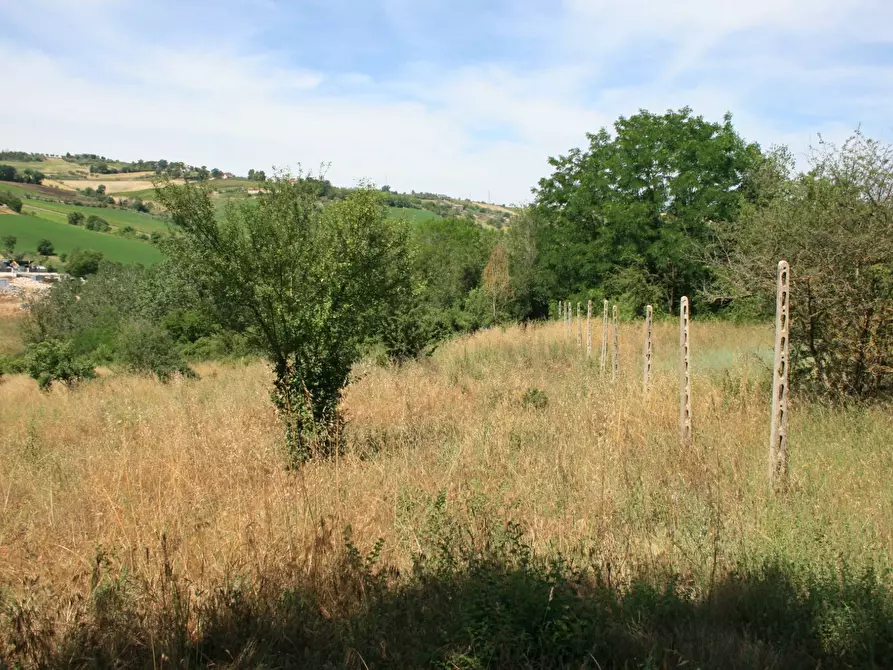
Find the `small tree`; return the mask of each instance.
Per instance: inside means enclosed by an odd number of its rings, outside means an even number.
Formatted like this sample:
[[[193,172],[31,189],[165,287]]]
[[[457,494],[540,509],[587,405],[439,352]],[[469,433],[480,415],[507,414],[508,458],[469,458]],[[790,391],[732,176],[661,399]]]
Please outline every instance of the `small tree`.
[[[66,264],[66,271],[73,276],[82,278],[97,272],[104,255],[99,251],[74,249],[68,256]]]
[[[79,226],[83,224],[85,217],[81,212],[73,211],[68,213],[67,218],[69,224],[72,225]]]
[[[512,283],[509,268],[508,256],[504,245],[500,243],[493,250],[482,274],[482,287],[491,302],[493,319],[497,321],[499,316],[512,297]]]
[[[17,213],[21,213],[23,204],[21,199],[7,191],[8,192],[0,192],[0,204],[4,204]]]
[[[315,186],[308,179],[291,182],[288,174],[269,179],[255,206],[244,203],[229,205],[219,223],[207,191],[196,185],[168,185],[158,191],[160,201],[171,214],[175,232],[166,245],[171,256],[192,269],[190,273],[215,304],[221,323],[247,332],[266,353],[276,373],[272,397],[285,426],[287,445],[293,462],[301,462],[317,451],[325,453],[337,446],[340,433],[338,403],[354,362],[360,357],[362,343],[380,333],[387,316],[412,290],[406,232],[401,222],[390,220],[379,193],[363,187],[338,203],[322,206]]]
[[[30,346],[26,351],[26,368],[30,376],[36,380],[41,390],[48,391],[54,381],[59,381],[70,387],[81,380],[93,378],[95,374],[92,363],[73,354],[70,343],[56,340],[48,340]]]
[[[780,258],[790,262],[790,343],[792,387],[835,400],[866,399],[893,392],[893,149],[856,134],[840,148],[824,144],[812,155],[812,171],[793,179],[786,178],[794,165],[787,152],[778,152],[756,176],[763,192],[745,212],[740,227],[724,230],[726,260],[722,265],[726,287],[731,288],[733,297],[752,301],[767,309],[775,304],[776,267]]]
[[[92,213],[86,220],[85,227],[89,230],[100,232],[107,232],[111,229],[109,223],[104,219]]]
[[[46,239],[41,239],[37,244],[37,253],[42,256],[46,257],[50,256],[54,254],[54,245],[50,240]]]
[[[11,257],[14,253],[17,240],[15,236],[9,235],[3,237],[2,241],[3,247],[7,255]]]

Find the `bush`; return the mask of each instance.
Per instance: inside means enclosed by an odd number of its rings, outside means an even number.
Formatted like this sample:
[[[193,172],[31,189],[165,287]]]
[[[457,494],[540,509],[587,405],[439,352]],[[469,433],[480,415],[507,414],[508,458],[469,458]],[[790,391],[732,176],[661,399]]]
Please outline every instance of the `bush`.
[[[67,272],[73,276],[82,278],[97,272],[103,259],[103,254],[97,251],[74,249],[68,256],[66,267]]]
[[[50,340],[30,345],[26,351],[26,368],[29,375],[36,380],[41,390],[48,391],[54,381],[61,382],[70,387],[83,380],[92,378],[96,375],[91,361],[74,356],[70,343],[56,340]]]
[[[4,204],[17,213],[21,213],[23,204],[20,198],[8,192],[0,192],[0,205]]]
[[[735,253],[724,269],[726,282],[736,290],[737,296],[759,301],[770,314],[775,302],[775,274],[779,259],[787,260],[791,265],[790,328],[792,388],[839,402],[875,398],[893,392],[893,235],[893,147],[881,145],[857,134],[841,147],[825,146],[813,156],[813,170],[793,180],[786,178],[794,163],[788,154],[778,153],[758,174],[767,196],[746,211],[740,229],[727,231]]]
[[[165,330],[149,324],[127,325],[119,336],[117,346],[117,359],[126,366],[129,371],[137,374],[152,373],[162,382],[168,381],[173,375],[178,373],[191,379],[198,376],[187,364],[175,342]]]
[[[84,215],[80,212],[74,211],[68,213],[67,218],[69,224],[72,225],[78,226],[83,224],[85,219]]]
[[[107,221],[96,215],[91,214],[86,220],[85,227],[89,230],[100,232],[107,232],[110,230],[110,226]]]

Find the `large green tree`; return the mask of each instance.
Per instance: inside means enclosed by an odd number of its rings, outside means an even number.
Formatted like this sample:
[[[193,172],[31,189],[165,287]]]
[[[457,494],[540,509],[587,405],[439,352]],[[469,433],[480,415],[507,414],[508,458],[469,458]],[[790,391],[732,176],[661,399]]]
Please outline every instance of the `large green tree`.
[[[264,192],[252,203],[230,204],[219,222],[206,189],[193,185],[168,185],[159,190],[159,200],[171,214],[175,230],[167,246],[172,257],[187,267],[204,294],[215,304],[221,324],[247,332],[266,353],[276,374],[272,396],[286,427],[286,442],[295,463],[337,447],[340,430],[337,402],[366,341],[380,334],[388,315],[406,302],[413,289],[406,229],[399,221],[390,220],[379,193],[363,187],[339,203],[323,205],[314,185],[302,179],[292,183],[286,174],[266,180]]]
[[[710,277],[704,252],[713,242],[712,222],[737,219],[743,195],[742,186],[755,159],[760,155],[758,146],[746,144],[732,126],[730,114],[720,123],[711,122],[685,108],[659,115],[644,111],[615,122],[613,134],[604,129],[588,136],[589,146],[549,160],[554,172],[534,189],[537,211],[547,225],[539,226],[537,237],[539,273],[553,299],[594,290],[616,297],[630,309],[640,309],[648,301],[667,311],[673,310],[680,296],[697,292]]]

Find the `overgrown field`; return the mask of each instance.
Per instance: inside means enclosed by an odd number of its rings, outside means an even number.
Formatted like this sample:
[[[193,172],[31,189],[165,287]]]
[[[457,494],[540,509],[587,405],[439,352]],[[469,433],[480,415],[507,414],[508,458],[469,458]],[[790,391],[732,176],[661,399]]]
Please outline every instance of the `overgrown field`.
[[[75,389],[41,394],[29,378],[8,376],[0,386],[0,505],[0,658],[30,666],[86,665],[276,667],[739,667],[888,667],[893,661],[893,555],[893,468],[890,408],[841,410],[794,403],[790,420],[792,485],[786,496],[770,497],[767,479],[770,326],[692,323],[694,445],[683,449],[678,440],[677,327],[673,322],[655,325],[656,378],[648,396],[641,391],[641,323],[621,328],[621,379],[615,384],[598,370],[600,322],[595,330],[591,363],[559,324],[490,330],[446,344],[429,359],[394,369],[363,364],[345,398],[347,447],[340,457],[288,471],[269,396],[270,372],[260,363],[197,366],[202,379],[164,384],[113,373]]]
[[[147,242],[120,237],[110,234],[91,231],[59,221],[50,221],[39,216],[6,214],[0,214],[0,236],[12,235],[17,238],[16,249],[22,252],[36,253],[37,243],[43,239],[48,239],[53,243],[56,254],[69,253],[75,248],[96,250],[102,252],[108,260],[124,263],[139,263],[147,265],[159,262],[163,256],[159,250]]]

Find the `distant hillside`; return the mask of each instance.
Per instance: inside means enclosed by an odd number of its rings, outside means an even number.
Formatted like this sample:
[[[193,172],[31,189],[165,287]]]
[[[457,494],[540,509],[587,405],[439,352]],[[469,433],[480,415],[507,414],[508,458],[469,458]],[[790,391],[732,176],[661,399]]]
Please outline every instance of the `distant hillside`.
[[[6,179],[16,183],[3,184],[0,188],[18,193],[20,197],[56,200],[69,205],[86,206],[116,206],[151,213],[155,196],[153,179],[164,178],[178,184],[187,181],[202,181],[210,187],[217,210],[222,212],[226,202],[250,198],[258,193],[266,175],[262,170],[249,170],[248,177],[239,177],[228,171],[164,159],[124,161],[90,153],[45,155],[13,150],[0,151],[0,181]],[[405,214],[411,221],[434,217],[471,217],[482,226],[499,229],[509,226],[515,210],[503,206],[471,201],[433,193],[398,193],[385,186],[383,190],[393,216]],[[322,197],[334,199],[342,197],[351,190],[333,185],[327,180],[318,180]],[[30,182],[36,173],[40,175],[39,183],[21,183],[27,170]],[[11,179],[2,166],[10,167],[19,178]],[[142,225],[139,230],[148,230],[151,225]]]

